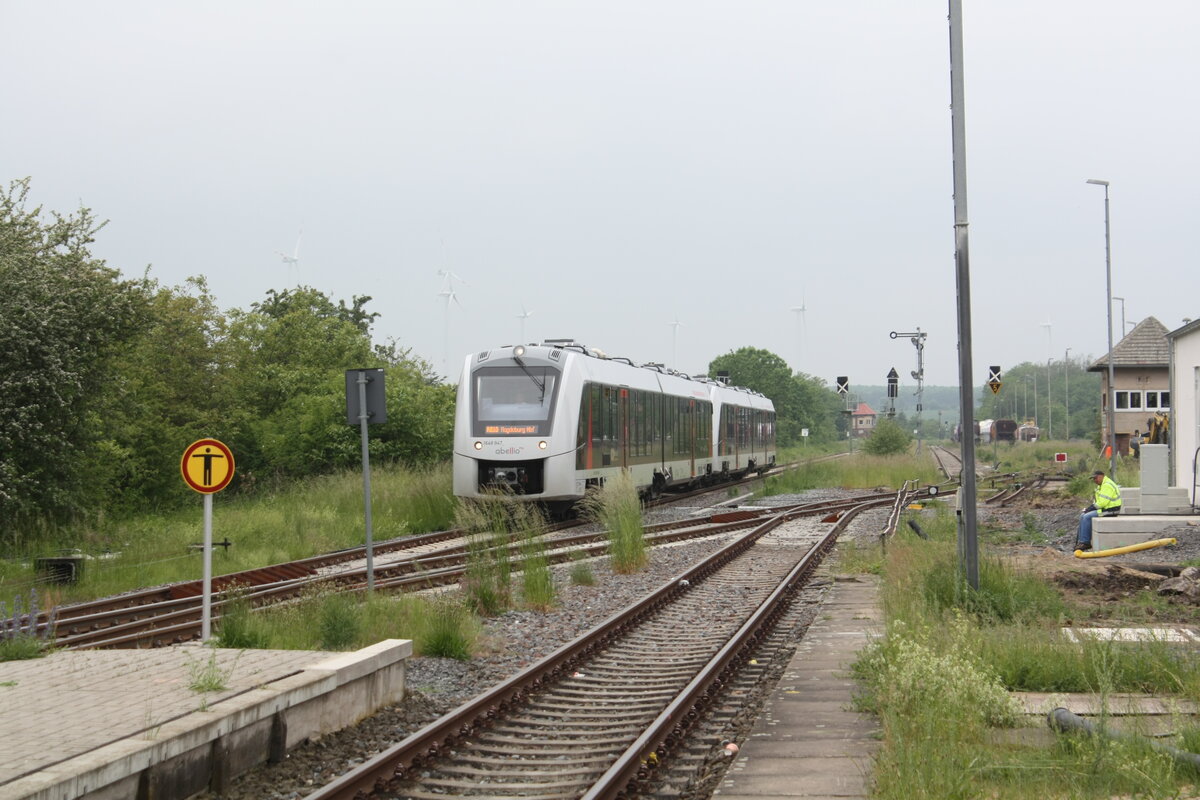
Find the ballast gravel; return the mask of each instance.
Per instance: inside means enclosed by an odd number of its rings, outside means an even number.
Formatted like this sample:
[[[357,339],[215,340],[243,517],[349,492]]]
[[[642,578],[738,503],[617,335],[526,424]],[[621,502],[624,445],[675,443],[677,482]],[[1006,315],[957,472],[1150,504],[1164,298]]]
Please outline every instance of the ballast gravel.
[[[259,767],[235,779],[230,791],[220,795],[210,792],[196,796],[202,800],[292,800],[303,797],[353,767],[533,663],[666,583],[730,541],[732,534],[654,548],[647,568],[630,576],[611,572],[604,557],[590,560],[595,585],[583,586],[571,584],[567,567],[555,567],[557,605],[551,612],[514,610],[485,621],[477,656],[466,662],[442,658],[412,657],[407,664],[408,697],[401,703],[382,710],[354,726],[293,748],[281,763]],[[761,502],[772,506],[820,501],[847,495],[840,490],[815,490],[799,495],[777,495]],[[647,523],[671,521],[711,513],[712,507],[694,506],[657,509],[647,513]]]

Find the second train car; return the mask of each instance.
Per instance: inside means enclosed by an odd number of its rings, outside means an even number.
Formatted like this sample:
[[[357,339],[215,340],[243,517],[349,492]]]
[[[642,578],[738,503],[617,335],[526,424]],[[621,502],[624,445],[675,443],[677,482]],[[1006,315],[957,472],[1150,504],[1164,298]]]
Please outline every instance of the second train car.
[[[668,489],[694,486],[765,469],[776,463],[775,414],[772,402],[760,394],[709,379],[691,377],[654,365],[638,366],[571,341],[550,340],[540,345],[505,346],[468,355],[458,387],[454,440],[453,483],[456,496],[476,498],[498,489],[545,503],[552,510],[560,513],[625,469],[643,496],[654,496]]]

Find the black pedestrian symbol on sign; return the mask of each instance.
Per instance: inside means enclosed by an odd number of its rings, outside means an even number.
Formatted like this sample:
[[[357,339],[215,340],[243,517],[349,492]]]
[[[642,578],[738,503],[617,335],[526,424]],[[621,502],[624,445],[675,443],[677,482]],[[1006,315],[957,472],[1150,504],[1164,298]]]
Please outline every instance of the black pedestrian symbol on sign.
[[[217,454],[213,454],[210,447],[205,447],[205,452],[202,454],[194,454],[190,457],[204,459],[203,464],[203,472],[202,485],[209,486],[213,485],[212,474],[212,459],[219,458],[223,459],[225,455]]]

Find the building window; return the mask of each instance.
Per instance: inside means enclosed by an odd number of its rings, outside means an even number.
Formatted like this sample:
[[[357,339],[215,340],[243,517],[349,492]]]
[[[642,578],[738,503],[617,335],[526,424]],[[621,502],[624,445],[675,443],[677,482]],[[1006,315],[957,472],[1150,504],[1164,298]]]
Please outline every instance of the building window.
[[[1129,409],[1129,391],[1115,391],[1115,406],[1116,410],[1125,410]]]
[[[1119,411],[1124,410],[1142,410],[1143,391],[1129,391],[1121,390],[1115,392],[1116,398],[1115,408]]]
[[[1170,406],[1170,391],[1144,391],[1145,408],[1148,410],[1169,410]]]

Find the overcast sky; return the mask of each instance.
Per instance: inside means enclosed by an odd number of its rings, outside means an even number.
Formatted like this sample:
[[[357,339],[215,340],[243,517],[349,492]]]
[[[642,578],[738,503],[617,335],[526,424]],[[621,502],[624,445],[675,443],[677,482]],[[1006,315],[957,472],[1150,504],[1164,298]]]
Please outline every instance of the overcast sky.
[[[958,383],[948,29],[946,0],[534,2],[171,2],[0,0],[0,47],[8,72],[0,85],[0,181],[31,176],[35,202],[67,212],[84,205],[109,222],[93,249],[113,267],[173,286],[202,273],[223,308],[246,308],[268,291],[307,283],[337,298],[371,294],[378,341],[394,338],[456,381],[463,354],[519,340],[569,337],[613,354],[701,373],[713,357],[744,346],[766,348],[828,383],[880,384],[893,365],[910,385],[916,348],[888,333],[926,331],[926,383]],[[987,380],[987,365],[1102,355],[1106,351],[1104,190],[1086,179],[1111,180],[1113,295],[1124,297],[1127,322],[1154,315],[1170,330],[1200,313],[1195,221],[1200,204],[1199,4],[1177,0],[1133,4],[1108,0],[967,0],[964,17],[967,163],[975,384]],[[441,269],[458,277],[448,315]]]

